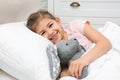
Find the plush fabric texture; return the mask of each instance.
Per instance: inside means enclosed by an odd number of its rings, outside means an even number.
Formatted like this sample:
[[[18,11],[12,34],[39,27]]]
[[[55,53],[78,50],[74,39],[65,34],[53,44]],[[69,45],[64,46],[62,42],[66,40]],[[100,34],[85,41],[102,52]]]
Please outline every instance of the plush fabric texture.
[[[50,73],[49,62],[48,57],[46,51],[48,46],[53,46],[53,44],[51,42],[37,34],[31,31],[25,26],[25,22],[18,22],[16,23],[11,23],[0,25],[0,68],[7,73],[11,75],[17,79],[20,80],[52,80]]]
[[[62,40],[57,43],[56,43],[58,54],[58,55],[60,58],[60,63],[62,67],[65,67],[66,65],[66,67],[70,65],[72,61],[73,61],[79,58],[83,55],[84,55],[85,51],[86,52],[85,48],[81,45],[79,43],[77,39],[76,38],[72,38],[68,40]],[[87,66],[85,67],[84,68],[80,77],[79,76],[80,79],[85,78],[88,74],[88,67]]]

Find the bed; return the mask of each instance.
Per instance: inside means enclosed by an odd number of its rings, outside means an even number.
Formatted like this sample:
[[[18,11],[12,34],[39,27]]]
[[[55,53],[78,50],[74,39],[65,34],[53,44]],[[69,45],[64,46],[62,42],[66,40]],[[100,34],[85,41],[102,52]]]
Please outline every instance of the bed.
[[[113,47],[112,48],[109,52],[104,55],[90,64],[88,69],[89,71],[89,73],[87,77],[83,79],[80,80],[120,80],[120,75],[119,77],[120,71],[120,61],[119,63],[120,59],[120,37],[119,39],[120,31],[120,26],[117,25],[117,24],[110,22],[106,22],[106,25],[105,23],[104,27],[99,28],[98,30],[106,36],[111,42]],[[78,80],[72,77],[68,76],[60,79],[63,80]]]
[[[49,80],[53,80],[58,76],[60,67],[58,57],[56,57],[57,53],[57,51],[56,46],[46,39],[31,31],[26,27],[26,21],[21,21],[23,22],[17,22],[1,24],[0,27],[0,80]],[[119,77],[120,71],[120,62],[119,64],[120,58],[120,37],[119,39],[120,32],[120,28],[117,24],[110,22],[106,22],[105,26],[100,28],[97,30],[101,32],[112,42],[113,48],[107,53],[100,58],[91,63],[88,68],[89,72],[88,76],[85,78],[80,80],[120,80],[120,75]],[[77,80],[73,77],[67,76],[65,77],[63,77],[59,80]]]
[[[6,5],[11,7],[8,11],[7,9],[9,8],[5,7],[4,6],[4,10],[6,10],[6,12],[2,11],[0,11],[2,15],[6,15],[5,16],[1,16],[0,23],[0,80],[54,80],[59,73],[59,67],[60,67],[58,59],[56,56],[57,54],[56,46],[55,46],[50,42],[44,38],[34,33],[27,28],[26,27],[26,19],[29,14],[34,11],[35,11],[40,8],[39,4],[39,0],[34,1],[30,0],[24,2],[20,1],[14,0],[14,3],[10,4],[10,1],[4,0]],[[120,80],[120,75],[119,77],[120,71],[120,37],[119,39],[120,31],[120,26],[112,22],[106,22],[104,26],[99,28],[98,30],[101,32],[112,42],[113,48],[107,53],[100,58],[96,60],[89,65],[89,75],[85,78],[80,80]],[[60,78],[60,80],[78,80],[73,77],[69,76],[64,77]],[[16,11],[9,12],[10,9],[14,9]],[[17,8],[13,7],[17,5],[22,6]],[[27,2],[27,9],[25,9],[25,6]],[[19,9],[20,11],[20,7],[22,10],[22,11],[18,12]],[[53,67],[56,70],[54,71],[53,72]],[[54,54],[55,55],[50,55],[50,54]],[[51,63],[55,63],[56,64],[51,64]],[[56,57],[55,59],[52,57]],[[2,2],[1,2],[2,4],[4,3]],[[9,15],[7,14],[8,12],[9,14]],[[3,9],[3,4],[2,7]],[[11,17],[10,15],[11,13]]]

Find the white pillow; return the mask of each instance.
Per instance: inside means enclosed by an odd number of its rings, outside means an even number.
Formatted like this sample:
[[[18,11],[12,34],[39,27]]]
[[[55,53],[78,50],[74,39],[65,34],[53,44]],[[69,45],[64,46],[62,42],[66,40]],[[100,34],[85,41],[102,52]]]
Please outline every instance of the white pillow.
[[[0,25],[0,68],[17,79],[20,80],[52,80],[50,73],[49,62],[48,57],[46,51],[47,47],[49,46],[53,46],[53,44],[51,42],[37,34],[31,31],[25,26],[25,22],[19,22],[15,23],[11,23]]]

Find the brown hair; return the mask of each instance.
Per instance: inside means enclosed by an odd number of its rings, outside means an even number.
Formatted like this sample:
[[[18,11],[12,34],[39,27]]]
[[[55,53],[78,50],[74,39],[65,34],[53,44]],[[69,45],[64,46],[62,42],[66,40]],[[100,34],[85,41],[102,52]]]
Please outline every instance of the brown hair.
[[[55,18],[52,14],[45,10],[40,10],[38,11],[33,13],[28,17],[26,26],[31,30],[35,32],[35,31],[36,26],[34,25],[37,25],[40,20],[41,22],[41,20],[46,18],[55,19]]]

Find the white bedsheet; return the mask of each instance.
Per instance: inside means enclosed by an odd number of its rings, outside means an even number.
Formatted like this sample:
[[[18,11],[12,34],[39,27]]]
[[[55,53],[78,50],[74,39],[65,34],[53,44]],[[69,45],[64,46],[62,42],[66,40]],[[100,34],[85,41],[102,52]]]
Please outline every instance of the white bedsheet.
[[[80,80],[120,80],[120,37],[119,39],[120,33],[120,27],[117,25],[111,22],[107,22],[104,27],[99,29],[111,42],[113,46],[113,48],[107,53],[98,59],[93,62],[89,65],[89,75],[85,78]],[[69,77],[64,77],[59,80],[77,80],[77,79],[67,76]]]

